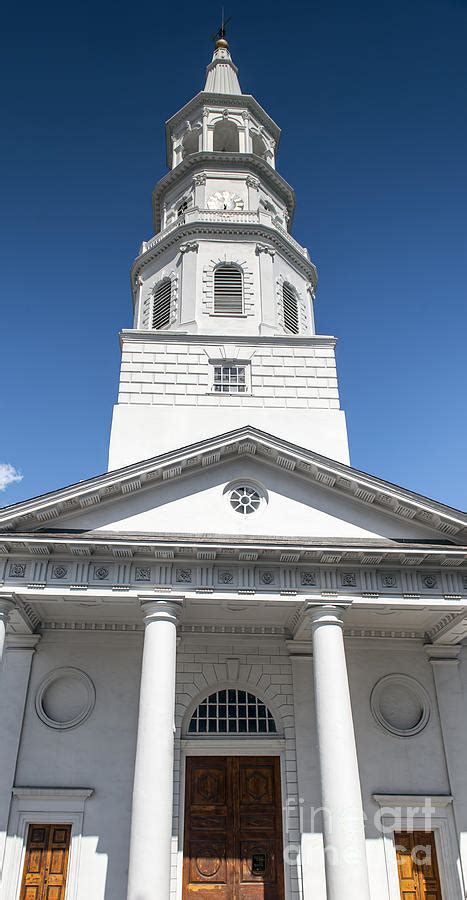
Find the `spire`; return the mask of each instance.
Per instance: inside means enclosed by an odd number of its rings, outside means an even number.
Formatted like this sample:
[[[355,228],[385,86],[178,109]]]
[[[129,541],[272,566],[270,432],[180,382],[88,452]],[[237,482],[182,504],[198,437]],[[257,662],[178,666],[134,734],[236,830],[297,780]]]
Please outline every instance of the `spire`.
[[[215,37],[215,48],[212,60],[207,67],[206,81],[204,91],[216,94],[239,95],[242,93],[237,75],[238,70],[231,58],[228,42],[225,37],[225,25],[224,22]]]

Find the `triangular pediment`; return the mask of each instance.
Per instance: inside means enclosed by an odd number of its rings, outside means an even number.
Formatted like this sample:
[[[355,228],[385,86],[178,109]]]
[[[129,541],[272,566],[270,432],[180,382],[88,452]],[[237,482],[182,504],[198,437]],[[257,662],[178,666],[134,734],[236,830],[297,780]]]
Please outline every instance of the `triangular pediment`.
[[[267,537],[352,540],[390,539],[418,542],[449,540],[462,543],[467,535],[467,516],[461,512],[253,428],[246,427],[96,477],[45,495],[0,510],[0,527],[4,533],[58,532],[127,535],[166,535],[213,534],[222,536],[263,535]],[[264,502],[258,514],[247,516],[235,514],[228,500],[228,487],[242,479],[260,485]]]

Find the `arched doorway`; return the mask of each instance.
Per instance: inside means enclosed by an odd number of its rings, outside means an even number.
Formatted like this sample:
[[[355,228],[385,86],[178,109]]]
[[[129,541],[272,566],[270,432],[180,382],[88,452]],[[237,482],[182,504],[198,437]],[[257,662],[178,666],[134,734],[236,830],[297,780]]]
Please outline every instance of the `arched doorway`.
[[[278,739],[280,728],[271,710],[255,693],[239,688],[228,687],[214,691],[202,698],[187,718],[185,734],[197,742],[197,753],[186,757],[183,883],[183,900],[198,898],[219,900],[284,900],[281,770],[279,755],[266,755],[272,739]],[[210,746],[210,755],[203,755],[203,747],[208,742]],[[258,755],[247,755],[253,743]],[[219,755],[214,755],[213,740],[219,749]],[[266,754],[259,755],[262,745]]]

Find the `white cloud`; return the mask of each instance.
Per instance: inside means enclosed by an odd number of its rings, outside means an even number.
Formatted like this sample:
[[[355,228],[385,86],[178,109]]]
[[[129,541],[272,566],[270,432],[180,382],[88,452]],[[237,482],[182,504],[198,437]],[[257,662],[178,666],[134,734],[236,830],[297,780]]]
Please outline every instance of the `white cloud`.
[[[11,464],[5,463],[0,463],[0,491],[4,491],[11,483],[21,481],[23,477]]]

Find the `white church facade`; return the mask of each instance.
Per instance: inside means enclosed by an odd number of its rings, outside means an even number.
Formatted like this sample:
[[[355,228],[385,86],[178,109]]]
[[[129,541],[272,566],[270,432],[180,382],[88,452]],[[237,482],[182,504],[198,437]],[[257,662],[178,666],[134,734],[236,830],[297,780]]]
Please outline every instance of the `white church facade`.
[[[243,94],[225,37],[218,39],[204,88],[166,126],[168,171],[153,191],[154,237],[143,243],[131,272],[135,325],[121,333],[122,358],[118,401],[113,416],[107,473],[0,510],[0,900],[460,900],[467,896],[467,515],[457,510],[357,470],[350,465],[345,416],[340,406],[333,337],[316,333],[313,312],[317,273],[308,253],[291,235],[295,193],[275,168],[280,129],[251,95]]]

